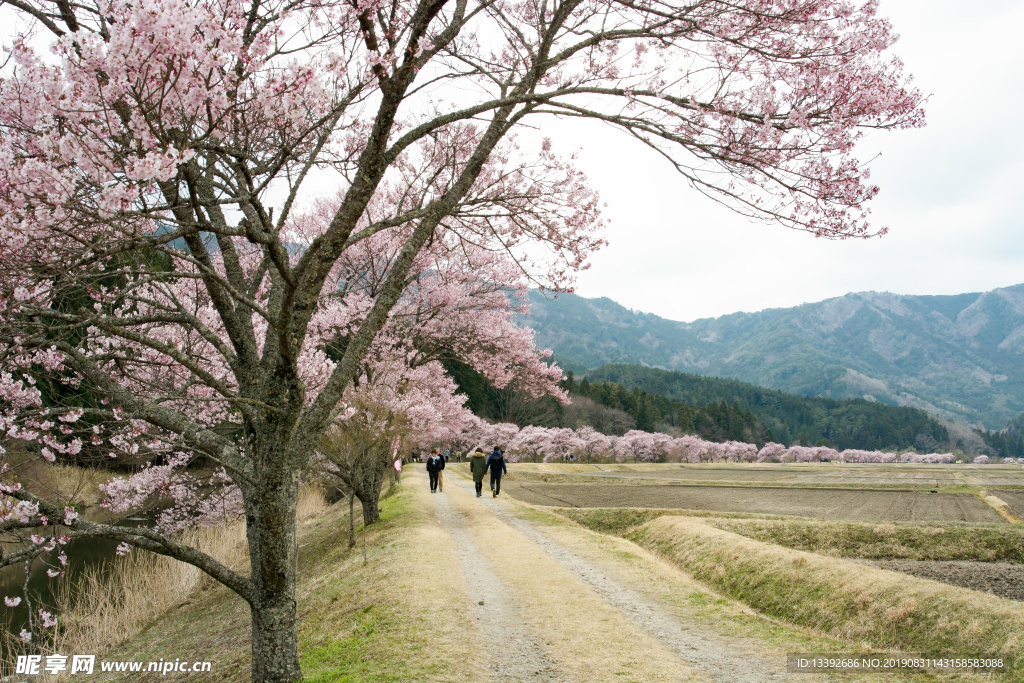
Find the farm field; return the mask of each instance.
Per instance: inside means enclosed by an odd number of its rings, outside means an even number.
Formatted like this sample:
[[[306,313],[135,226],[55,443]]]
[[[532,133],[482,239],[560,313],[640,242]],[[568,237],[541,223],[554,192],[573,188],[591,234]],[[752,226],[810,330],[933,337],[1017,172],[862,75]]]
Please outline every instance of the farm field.
[[[833,520],[868,521],[951,521],[981,523],[1001,522],[999,515],[977,496],[964,493],[931,493],[926,491],[852,490],[817,488],[783,488],[779,487],[675,485],[627,486],[611,484],[518,483],[510,481],[506,489],[513,496],[530,504],[563,507],[606,508],[668,508],[707,511],[799,516]]]
[[[1015,491],[1001,490],[996,489],[992,493],[1007,503],[1011,511],[1018,517],[1024,518],[1024,490],[1017,490]]]
[[[1024,600],[1024,528],[998,512],[985,499],[984,491],[1005,502],[1013,516],[1024,517],[1024,468],[996,467],[816,464],[698,465],[655,464],[575,465],[519,463],[506,487],[509,493],[524,502],[554,508],[589,527],[623,534],[664,515],[703,519],[706,524],[764,542],[831,557],[841,557],[872,567],[970,589],[1017,601]]]
[[[773,463],[739,464],[718,463],[707,464],[582,464],[516,463],[515,470],[531,477],[542,476],[552,481],[599,480],[613,479],[628,483],[671,483],[675,482],[752,484],[761,483],[781,485],[830,486],[917,488],[977,486],[1004,487],[1010,491],[1020,487],[1020,493],[1024,495],[1024,466],[998,466],[889,464]],[[555,479],[551,477],[570,477],[574,479]]]
[[[1024,601],[1024,565],[1009,563],[993,563],[970,561],[877,560],[864,562],[878,568],[899,572],[975,590],[1019,601]]]

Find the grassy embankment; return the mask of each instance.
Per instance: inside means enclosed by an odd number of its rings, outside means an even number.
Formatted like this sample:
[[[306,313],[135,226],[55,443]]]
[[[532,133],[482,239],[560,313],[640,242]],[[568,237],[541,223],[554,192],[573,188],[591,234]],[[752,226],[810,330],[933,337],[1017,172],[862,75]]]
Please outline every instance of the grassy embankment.
[[[856,648],[892,649],[908,653],[1018,653],[1024,649],[1024,605],[981,593],[847,562],[833,555],[921,559],[972,559],[1021,561],[1022,536],[1020,527],[1002,526],[864,524],[808,521],[679,516],[679,511],[649,510],[559,510],[575,521],[606,533],[616,533],[663,556],[721,594],[737,599],[769,617],[834,637]],[[1003,679],[1019,681],[1024,674],[1024,658]]]
[[[807,520],[765,515],[660,509],[630,509],[568,508],[557,511],[588,528],[605,533],[624,535],[654,519],[665,516],[682,516],[702,518],[712,526],[760,541],[793,549],[839,557],[864,559],[967,560],[990,562],[1024,562],[1024,526],[997,524],[930,523],[871,523]]]
[[[395,494],[381,501],[381,523],[360,530],[355,549],[347,549],[347,505],[344,501],[300,523],[299,581],[298,592],[300,662],[307,681],[391,681],[424,680],[455,681],[476,679],[475,665],[459,661],[458,653],[474,649],[471,604],[459,583],[447,576],[448,551],[440,532],[419,506],[414,505],[408,487],[398,487]],[[155,660],[179,657],[213,662],[217,681],[247,681],[249,672],[249,610],[242,600],[224,588],[206,579],[180,604],[173,606],[105,655],[107,659]],[[421,627],[424,623],[433,624],[431,633]]]
[[[450,577],[450,556],[443,534],[406,487],[398,487],[381,501],[381,523],[358,531],[356,548],[348,549],[348,504],[344,501],[328,508],[320,491],[304,489],[299,502],[299,620],[300,660],[307,681],[477,680],[481,677],[474,664],[461,661],[460,654],[478,649],[464,585]],[[59,633],[53,645],[56,652],[98,653],[100,659],[147,661],[183,659],[212,661],[217,681],[249,681],[249,609],[241,599],[188,564],[136,551],[80,578],[75,588],[64,585],[56,597],[62,605]],[[236,570],[248,574],[248,553],[243,525],[185,532],[184,539]],[[77,468],[45,468],[34,474],[34,486],[58,489],[64,498],[90,505],[96,503],[95,477]],[[120,680],[109,674],[96,680]],[[423,623],[432,624],[433,632],[424,631]],[[133,680],[148,680],[145,675],[133,675]],[[210,674],[196,674],[207,681]]]

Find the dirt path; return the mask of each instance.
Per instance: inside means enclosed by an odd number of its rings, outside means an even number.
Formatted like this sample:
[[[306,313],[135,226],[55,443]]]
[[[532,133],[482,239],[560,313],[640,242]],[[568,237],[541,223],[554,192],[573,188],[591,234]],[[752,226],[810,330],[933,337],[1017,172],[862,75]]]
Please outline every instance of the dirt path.
[[[451,534],[470,594],[483,603],[475,608],[483,642],[501,644],[488,650],[488,667],[498,681],[552,681],[695,680],[751,682],[796,680],[807,681],[808,676],[787,676],[783,659],[768,661],[733,638],[684,622],[655,600],[615,576],[613,571],[545,533],[540,526],[512,512],[513,505],[503,499],[474,498],[471,483],[452,472],[445,479],[446,491],[432,496],[438,521]]]
[[[448,497],[442,493],[433,495],[439,521],[452,538],[470,595],[478,599],[474,612],[481,638],[489,654],[487,666],[497,680],[513,682],[526,681],[556,681],[560,680],[539,639],[530,629],[524,627],[524,617],[522,608],[505,588],[474,541],[466,526],[466,518],[452,506]],[[449,487],[455,477],[447,477]]]

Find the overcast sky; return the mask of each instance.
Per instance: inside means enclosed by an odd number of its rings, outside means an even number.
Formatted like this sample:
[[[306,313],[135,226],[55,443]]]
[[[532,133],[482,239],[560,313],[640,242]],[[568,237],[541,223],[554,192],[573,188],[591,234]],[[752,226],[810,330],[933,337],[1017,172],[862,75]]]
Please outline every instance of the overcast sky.
[[[930,95],[925,129],[872,134],[861,146],[860,159],[872,159],[872,180],[882,188],[873,205],[873,226],[890,228],[888,236],[867,240],[828,241],[773,225],[749,222],[688,188],[663,159],[636,143],[595,123],[547,121],[541,132],[553,138],[560,153],[579,149],[579,162],[607,205],[609,246],[594,256],[591,269],[580,276],[576,292],[587,297],[607,296],[626,306],[682,321],[743,311],[792,306],[858,291],[872,290],[911,294],[952,294],[1024,283],[1024,61],[1021,57],[1023,0],[881,0],[880,13],[892,20],[901,38],[895,49],[923,92]],[[4,6],[0,18],[10,17]]]
[[[569,144],[581,147],[580,162],[607,204],[610,246],[593,257],[593,267],[580,278],[576,293],[589,297],[607,296],[626,306],[683,321],[741,311],[791,306],[867,289],[908,294],[949,294],[986,290],[1024,282],[1024,70],[1020,32],[1024,22],[1024,3],[1019,0],[881,0],[880,13],[892,20],[901,38],[895,49],[923,92],[930,95],[926,129],[873,134],[861,148],[861,160],[881,154],[872,164],[872,178],[882,189],[873,204],[874,225],[890,227],[889,235],[871,240],[828,241],[773,225],[752,224],[689,189],[661,159],[602,128],[580,130],[578,121],[544,126],[563,151]]]

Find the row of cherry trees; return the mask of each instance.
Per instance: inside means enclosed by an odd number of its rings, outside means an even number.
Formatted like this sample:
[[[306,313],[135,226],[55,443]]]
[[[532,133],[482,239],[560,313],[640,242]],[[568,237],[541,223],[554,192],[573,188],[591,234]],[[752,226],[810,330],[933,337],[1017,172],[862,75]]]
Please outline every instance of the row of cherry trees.
[[[537,285],[566,289],[602,241],[598,199],[569,157],[533,134],[545,116],[571,117],[607,127],[659,153],[684,182],[743,213],[829,238],[862,237],[883,233],[866,222],[875,188],[854,148],[867,130],[911,128],[923,124],[922,99],[889,49],[897,35],[872,2],[837,0],[626,2],[615,0],[358,0],[330,3],[313,0],[21,0],[6,2],[0,53],[0,430],[6,444],[45,459],[109,455],[131,467],[151,459],[147,474],[108,489],[114,508],[129,507],[159,491],[181,490],[180,506],[204,514],[200,482],[179,478],[197,460],[212,464],[245,517],[250,561],[247,571],[232,570],[162,529],[84,521],[58,496],[40,496],[19,487],[17,457],[0,460],[0,533],[19,534],[44,525],[54,532],[0,559],[0,566],[20,561],[67,536],[101,536],[190,563],[234,591],[251,606],[252,680],[289,682],[301,679],[297,645],[295,512],[299,489],[325,439],[365,395],[409,395],[407,374],[435,373],[431,365],[449,354],[469,363],[498,385],[532,373],[543,387],[552,380],[537,359],[516,354],[517,336],[485,302],[498,300],[499,289],[479,293],[485,304],[473,321],[455,314],[454,290],[468,310],[478,297],[462,281],[495,257]]]
[[[955,463],[958,457],[951,453],[898,453],[852,449],[840,451],[827,447],[786,446],[771,441],[759,449],[755,444],[734,441],[714,442],[690,435],[675,437],[665,434],[633,430],[622,436],[607,436],[587,426],[577,430],[566,428],[525,427],[521,429],[509,423],[491,424],[470,416],[463,423],[453,443],[462,448],[502,446],[509,461],[551,462],[572,459],[581,461],[606,460],[644,462],[784,462],[907,463]],[[974,460],[977,464],[987,463],[988,459],[983,456]],[[1002,461],[1013,463],[1013,458]]]

